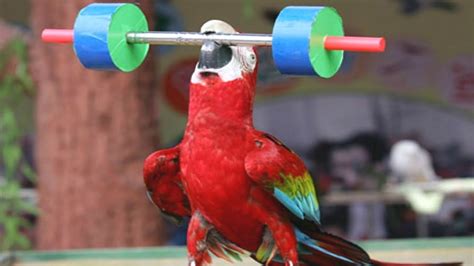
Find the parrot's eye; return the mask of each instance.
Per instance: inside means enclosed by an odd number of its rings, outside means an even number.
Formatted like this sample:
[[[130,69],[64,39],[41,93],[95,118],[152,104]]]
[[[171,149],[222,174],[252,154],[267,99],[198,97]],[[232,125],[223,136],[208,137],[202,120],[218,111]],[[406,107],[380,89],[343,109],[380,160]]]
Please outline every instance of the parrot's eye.
[[[256,56],[253,52],[249,54],[249,60],[251,64],[255,64],[256,60]]]
[[[241,60],[244,66],[247,71],[253,71],[256,65],[257,58],[255,53],[253,50],[253,49],[246,47],[241,47],[241,56],[242,54]]]

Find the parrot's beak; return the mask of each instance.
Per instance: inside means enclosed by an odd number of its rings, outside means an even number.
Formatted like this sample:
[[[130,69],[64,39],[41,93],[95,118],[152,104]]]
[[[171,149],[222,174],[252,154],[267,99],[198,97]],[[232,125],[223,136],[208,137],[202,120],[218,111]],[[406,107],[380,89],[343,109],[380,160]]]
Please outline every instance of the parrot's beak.
[[[205,70],[200,73],[205,73],[209,70],[208,72],[218,74],[211,70],[219,69],[227,65],[232,59],[232,50],[229,46],[225,45],[219,44],[213,41],[205,41],[201,48],[198,66],[198,69]]]

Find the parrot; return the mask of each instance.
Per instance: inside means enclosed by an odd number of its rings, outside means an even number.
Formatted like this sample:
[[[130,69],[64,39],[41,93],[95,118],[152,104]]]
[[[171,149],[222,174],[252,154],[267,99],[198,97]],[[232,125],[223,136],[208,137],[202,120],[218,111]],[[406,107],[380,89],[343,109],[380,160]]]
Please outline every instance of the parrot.
[[[233,46],[205,40],[201,47],[198,62],[190,80],[188,118],[182,141],[174,147],[157,151],[146,157],[143,168],[143,177],[149,199],[166,215],[178,221],[188,216],[187,247],[189,266],[204,266],[212,263],[212,256],[230,261],[240,260],[242,255],[248,255],[262,265],[277,266],[334,265],[409,265],[405,264],[385,264],[371,259],[362,248],[337,236],[327,233],[321,228],[319,204],[313,180],[301,158],[275,137],[254,128],[252,119],[257,76],[257,57],[255,48],[250,46]],[[201,27],[202,34],[238,33],[231,25],[219,20],[210,20]]]

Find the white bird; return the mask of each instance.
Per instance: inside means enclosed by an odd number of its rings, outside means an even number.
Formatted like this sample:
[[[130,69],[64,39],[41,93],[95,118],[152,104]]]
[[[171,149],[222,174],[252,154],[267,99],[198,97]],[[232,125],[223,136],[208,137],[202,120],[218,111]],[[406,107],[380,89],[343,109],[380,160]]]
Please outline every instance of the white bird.
[[[449,216],[454,210],[459,209],[458,199],[454,199],[450,198],[444,199],[445,195],[452,194],[465,194],[469,195],[474,193],[474,178],[452,178],[444,180],[437,176],[433,168],[430,154],[415,141],[407,140],[401,140],[392,146],[389,162],[389,166],[392,173],[392,179],[398,179],[402,184],[396,186],[391,189],[397,191],[402,194],[411,205],[416,212],[427,215],[434,215],[439,213],[439,220],[447,220],[441,216]],[[461,199],[461,202],[466,203],[466,199]]]
[[[417,142],[409,140],[402,140],[393,145],[391,150],[389,164],[392,173],[403,182],[423,182],[434,181],[438,179],[433,169],[431,157],[427,151],[420,146]]]
[[[400,190],[405,196],[405,197],[410,203],[415,211],[425,214],[433,214],[439,211],[443,202],[444,194],[437,191],[424,191],[418,184],[427,183],[438,180],[432,165],[431,157],[427,151],[420,146],[417,142],[409,140],[402,140],[393,145],[391,150],[389,164],[390,169],[393,175],[392,178],[400,180],[402,183]]]

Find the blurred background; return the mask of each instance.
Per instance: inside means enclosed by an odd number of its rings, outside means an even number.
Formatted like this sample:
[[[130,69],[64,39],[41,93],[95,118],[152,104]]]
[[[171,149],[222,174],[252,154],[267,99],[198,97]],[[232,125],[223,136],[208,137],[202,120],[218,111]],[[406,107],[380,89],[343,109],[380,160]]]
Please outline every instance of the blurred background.
[[[254,119],[256,127],[273,134],[302,156],[313,175],[321,203],[323,227],[338,235],[355,240],[456,236],[474,236],[474,199],[471,193],[450,193],[444,197],[409,197],[405,192],[387,193],[387,187],[411,181],[447,180],[474,176],[474,37],[472,33],[474,0],[335,0],[304,1],[234,0],[230,1],[132,0],[144,10],[155,30],[180,31],[197,31],[204,22],[213,18],[228,21],[241,32],[270,33],[278,12],[286,5],[333,5],[343,17],[346,35],[386,36],[388,49],[382,54],[346,54],[342,69],[332,78],[281,76],[274,67],[269,48],[258,49],[259,73]],[[156,47],[139,70],[129,74],[96,72],[83,69],[69,45],[44,44],[39,41],[40,30],[47,27],[70,28],[79,10],[92,0],[0,0],[0,250],[95,248],[102,247],[128,247],[185,244],[186,224],[179,227],[163,219],[146,198],[141,176],[141,166],[145,157],[154,150],[175,145],[180,141],[186,122],[189,79],[198,57],[198,47]],[[391,148],[401,140],[412,140],[403,143],[399,154]],[[429,204],[439,205],[433,210],[422,210]]]

